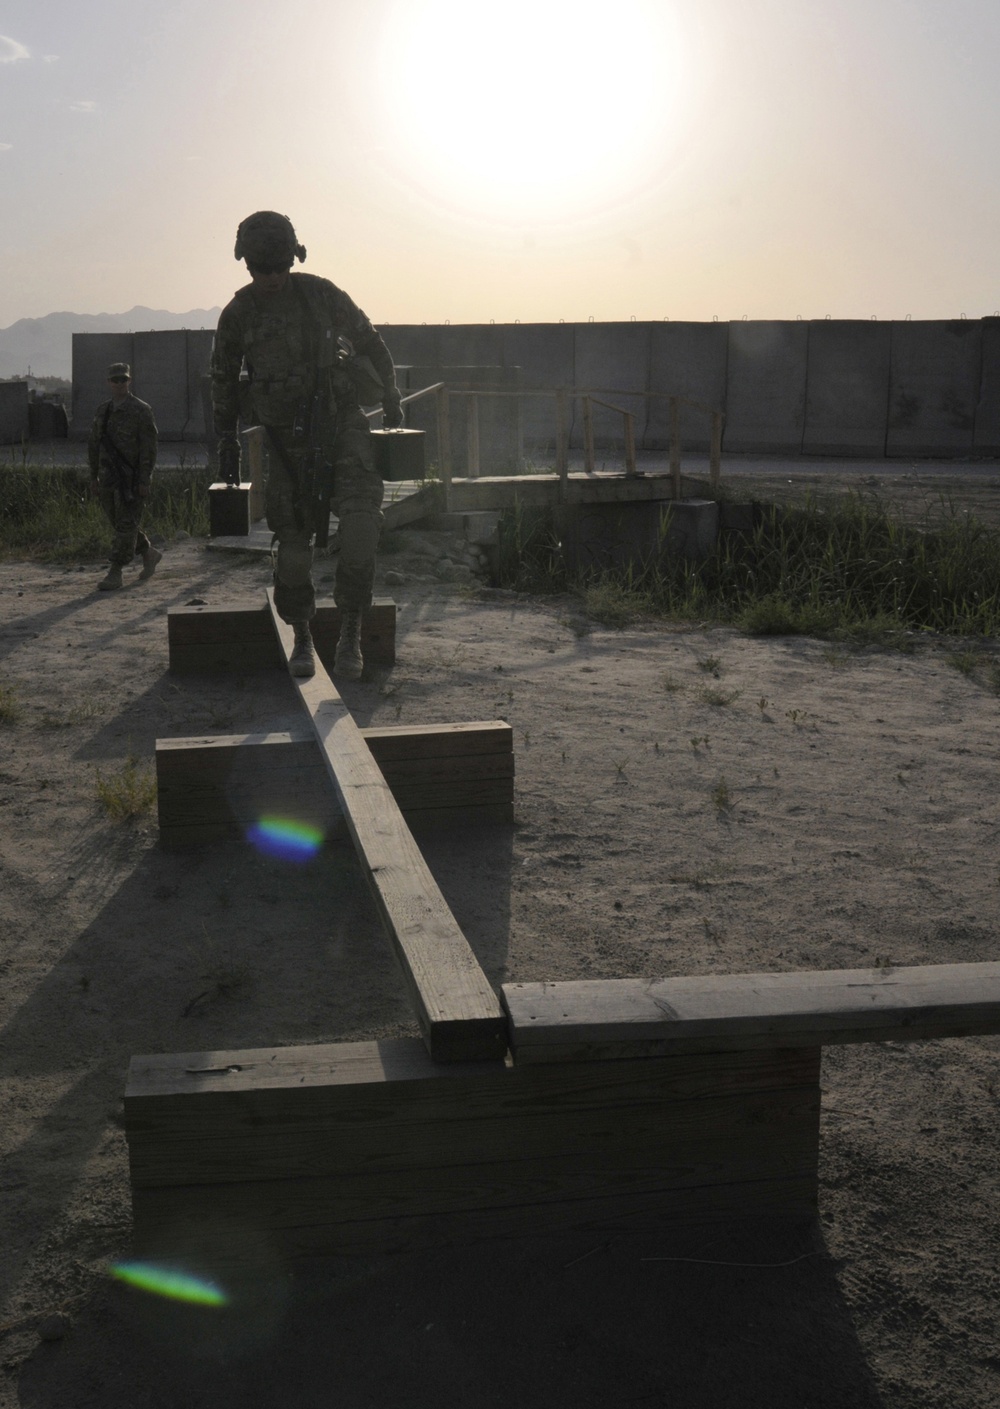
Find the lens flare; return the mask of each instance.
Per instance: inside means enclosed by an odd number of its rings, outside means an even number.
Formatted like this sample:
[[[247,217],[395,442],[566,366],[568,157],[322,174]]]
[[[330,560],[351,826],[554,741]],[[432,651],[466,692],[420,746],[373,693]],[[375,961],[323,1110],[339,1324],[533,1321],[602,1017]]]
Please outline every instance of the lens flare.
[[[247,830],[247,838],[257,849],[270,856],[296,863],[302,863],[315,856],[323,842],[323,833],[315,827],[289,819],[266,816]]]
[[[123,1262],[110,1265],[109,1271],[113,1278],[144,1291],[170,1299],[203,1306],[220,1307],[227,1305],[228,1298],[222,1290],[210,1281],[185,1273],[148,1263],[138,1262]]]

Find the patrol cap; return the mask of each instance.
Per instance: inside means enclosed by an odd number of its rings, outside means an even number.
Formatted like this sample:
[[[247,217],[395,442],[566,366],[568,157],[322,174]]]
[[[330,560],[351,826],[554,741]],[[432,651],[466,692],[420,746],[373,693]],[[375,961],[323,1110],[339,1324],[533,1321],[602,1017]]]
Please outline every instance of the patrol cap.
[[[107,375],[109,379],[117,377],[122,377],[131,378],[130,364],[123,362],[113,362],[108,368]]]
[[[297,240],[293,226],[288,217],[273,211],[258,211],[243,220],[238,228],[234,252],[235,259],[245,259],[252,263],[275,265],[286,262],[290,265],[295,257],[301,262],[305,260],[306,250]]]

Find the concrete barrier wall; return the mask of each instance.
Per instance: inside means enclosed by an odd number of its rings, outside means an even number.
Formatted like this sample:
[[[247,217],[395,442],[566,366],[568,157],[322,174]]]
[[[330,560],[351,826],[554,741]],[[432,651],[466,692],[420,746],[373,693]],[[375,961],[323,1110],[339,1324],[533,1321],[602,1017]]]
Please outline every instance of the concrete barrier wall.
[[[526,389],[571,388],[578,385],[575,358],[575,334],[577,325],[560,323],[501,325],[503,366],[521,368],[522,385]],[[530,396],[522,399],[521,417],[525,452],[536,464],[554,464],[557,426],[555,401],[553,397]]]
[[[632,390],[646,392],[649,388],[650,360],[650,324],[636,322],[612,322],[574,325],[576,387],[581,390],[592,389],[605,394],[602,399],[633,414],[636,445],[641,446],[645,437],[648,406],[645,397],[629,397],[619,393]],[[596,447],[613,450],[620,458],[624,445],[624,417],[597,405],[593,409],[593,427]],[[570,446],[580,448],[583,444],[582,402],[574,400],[572,411]]]
[[[882,456],[885,452],[888,412],[891,325],[882,321],[813,319],[808,326],[808,370],[805,423],[802,445],[803,453],[844,456]]]
[[[725,407],[728,352],[728,323],[664,322],[650,324],[649,391],[681,396],[721,409]],[[682,449],[707,451],[710,445],[711,423],[708,414],[687,406],[680,406],[680,432]],[[670,437],[669,403],[661,398],[651,398],[644,445],[648,449],[668,449]]]
[[[517,474],[524,468],[519,396],[478,396],[479,475]],[[520,369],[497,366],[412,366],[407,368],[406,391],[412,391],[444,381],[453,393],[484,387],[502,387],[510,391],[520,391]],[[462,477],[470,472],[469,437],[472,398],[455,394],[449,398],[449,429],[452,474]],[[410,428],[425,431],[428,436],[428,461],[439,463],[436,396],[429,396],[407,406],[407,423]]]
[[[88,439],[97,406],[108,399],[110,394],[107,385],[107,368],[115,361],[133,362],[133,333],[82,333],[72,335],[72,412],[69,434],[71,439]]]
[[[132,376],[132,390],[135,395],[152,406],[160,439],[166,441],[182,441],[189,418],[188,397],[188,335],[186,330],[164,330],[134,333]]]
[[[26,381],[0,382],[0,444],[8,445],[19,444],[28,439],[30,427],[29,422],[29,408],[28,385]]]
[[[805,420],[808,338],[808,325],[803,321],[743,321],[729,323],[726,418],[723,441],[724,450],[776,454],[797,454],[801,450]]]
[[[209,369],[214,332],[209,329],[199,330],[187,330],[187,418],[183,439],[188,442],[205,443],[212,429],[210,419],[206,424],[203,391],[203,381]]]
[[[518,368],[524,390],[599,387],[678,394],[725,411],[723,449],[731,453],[927,456],[1000,455],[1000,319],[890,323],[849,320],[652,323],[383,325],[380,329],[397,366],[427,368],[491,367]],[[74,335],[72,437],[86,438],[96,406],[106,398],[106,368],[112,360],[133,362],[137,394],[152,403],[164,438],[204,439],[201,378],[207,370],[212,333],[193,331]],[[554,461],[556,424],[553,398],[523,397],[519,413],[527,457],[542,465]],[[634,397],[637,444],[665,452],[670,440],[668,402]],[[709,441],[709,417],[690,408],[681,408],[682,448],[706,451]],[[622,445],[622,418],[598,410],[594,430],[616,456]],[[582,414],[578,402],[574,407],[571,444],[582,446]]]
[[[975,414],[973,445],[974,454],[986,456],[1000,456],[1000,317],[992,317],[981,320],[981,375],[978,401]]]
[[[886,456],[960,456],[972,453],[976,409],[980,399],[982,367],[982,329],[979,320],[955,320],[951,321],[905,321],[892,324],[888,430],[886,442]]]

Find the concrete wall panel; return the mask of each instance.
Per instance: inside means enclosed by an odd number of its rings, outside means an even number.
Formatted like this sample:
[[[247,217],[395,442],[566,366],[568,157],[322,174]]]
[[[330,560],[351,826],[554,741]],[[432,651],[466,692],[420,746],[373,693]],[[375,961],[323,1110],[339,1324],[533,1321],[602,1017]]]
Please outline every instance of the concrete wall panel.
[[[210,422],[206,425],[203,395],[203,379],[208,373],[214,333],[211,329],[198,330],[187,330],[187,418],[184,440],[207,444],[212,427]]]
[[[108,365],[116,361],[133,362],[133,333],[79,333],[72,336],[72,412],[69,435],[71,439],[88,439],[97,405],[108,399],[107,376]]]
[[[1000,456],[1000,317],[983,318],[981,325],[982,363],[979,398],[975,414],[973,448],[974,454]]]
[[[575,324],[575,364],[577,389],[616,393],[629,391],[646,392],[649,388],[650,352],[650,324],[643,322],[598,323]],[[624,454],[624,418],[602,407],[594,407],[593,420],[595,444],[617,456]],[[601,398],[633,414],[636,445],[641,446],[645,438],[648,403],[644,397],[609,394]],[[574,401],[570,445],[579,449],[583,444],[582,402]]]
[[[726,421],[723,444],[726,450],[765,453],[795,454],[801,450],[805,419],[808,326],[805,322],[754,320],[729,323]]]
[[[867,320],[814,320],[809,323],[805,430],[802,445],[803,452],[812,454],[876,456],[884,455],[887,426],[891,325]]]
[[[504,367],[521,367],[522,386],[527,389],[571,388],[576,385],[575,358],[575,324],[501,324]],[[522,423],[525,449],[539,463],[554,464],[556,434],[556,404],[552,397],[529,396],[522,399]]]
[[[665,322],[650,324],[650,356],[649,391],[684,396],[721,410],[725,408],[728,346],[728,325],[724,323]],[[683,405],[680,409],[680,428],[682,449],[708,451],[712,424],[707,413]],[[669,448],[670,426],[668,401],[651,398],[644,445],[648,450]]]
[[[982,349],[981,323],[977,320],[946,321],[905,321],[892,323],[889,412],[886,452],[887,456],[915,456],[960,455],[972,452],[976,407],[981,395]]]
[[[152,406],[160,439],[168,441],[184,440],[189,418],[188,387],[188,330],[158,330],[134,333],[134,352],[132,368],[132,389],[134,394]]]
[[[519,473],[523,464],[523,447],[519,397],[511,395],[484,396],[478,398],[479,432],[479,474],[486,475]],[[426,367],[416,366],[408,368],[407,387],[410,391],[444,380],[452,392],[480,387],[500,387],[513,391],[521,390],[521,373],[519,368],[434,365]],[[452,473],[458,477],[469,474],[469,418],[472,398],[455,394],[449,397],[449,421]],[[437,432],[437,397],[429,396],[406,407],[408,427],[428,432],[428,461],[437,462],[439,455]]]
[[[420,365],[424,366],[439,365],[446,361],[442,354],[440,334],[447,330],[443,326],[427,324],[413,325],[393,324],[379,326],[378,330],[388,348],[394,364],[398,366]]]
[[[0,383],[0,444],[19,444],[28,439],[29,433],[29,408],[28,385],[26,381]]]

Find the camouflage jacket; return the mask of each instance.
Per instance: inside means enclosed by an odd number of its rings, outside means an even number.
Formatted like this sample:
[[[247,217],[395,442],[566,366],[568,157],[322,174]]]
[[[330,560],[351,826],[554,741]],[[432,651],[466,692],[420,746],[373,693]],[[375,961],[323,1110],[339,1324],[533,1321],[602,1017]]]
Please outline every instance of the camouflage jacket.
[[[215,434],[223,438],[235,437],[240,410],[239,385],[244,360],[249,375],[253,417],[261,423],[287,428],[293,424],[300,406],[322,386],[328,387],[332,409],[342,416],[360,409],[354,382],[338,363],[338,337],[345,338],[355,353],[371,360],[388,397],[395,394],[395,378],[391,357],[379,333],[350,297],[328,280],[302,273],[292,273],[280,293],[263,297],[250,284],[239,290],[220,315],[213,345],[211,371]]]
[[[147,403],[130,394],[116,407],[110,398],[98,407],[88,440],[88,460],[92,476],[96,478],[102,469],[109,475],[112,471],[110,459],[100,444],[103,433],[106,412],[108,438],[125,460],[137,469],[136,484],[144,486],[149,484],[155,466],[157,453],[157,430],[152,409]]]

